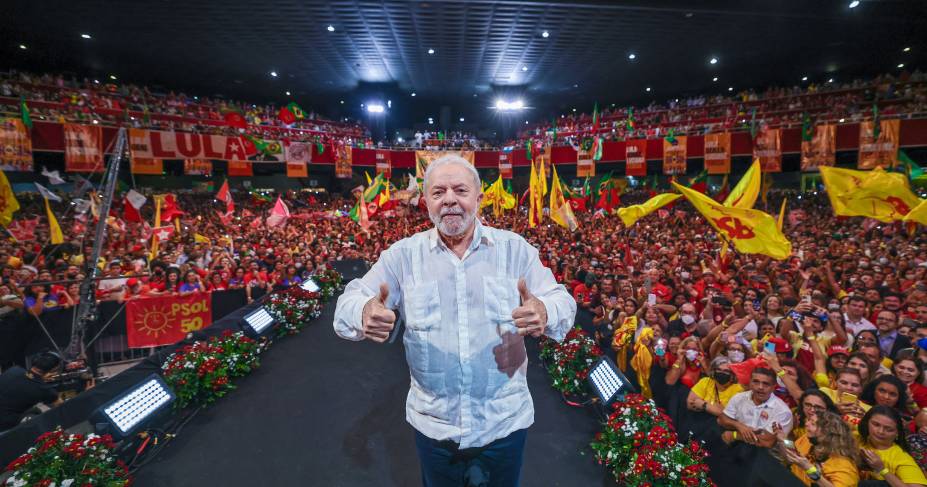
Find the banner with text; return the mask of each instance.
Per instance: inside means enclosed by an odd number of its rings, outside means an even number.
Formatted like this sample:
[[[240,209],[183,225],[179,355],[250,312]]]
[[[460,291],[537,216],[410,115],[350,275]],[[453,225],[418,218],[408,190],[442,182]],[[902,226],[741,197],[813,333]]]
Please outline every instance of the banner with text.
[[[312,150],[310,143],[304,142],[291,142],[286,142],[285,151],[285,160],[289,163],[306,163],[310,162]]]
[[[879,166],[885,169],[894,168],[897,163],[897,154],[899,145],[900,119],[881,120],[879,134],[874,133],[874,123],[870,121],[860,122],[859,146],[858,169],[872,169]]]
[[[212,293],[196,293],[186,296],[154,297],[130,300],[125,303],[127,341],[129,348],[143,348],[173,344],[184,339],[186,334],[209,326],[212,322]]]
[[[836,140],[836,125],[832,124],[826,124],[816,126],[811,140],[803,140],[801,144],[801,171],[817,171],[820,166],[835,166]]]
[[[782,166],[781,135],[779,129],[762,129],[757,135],[754,145],[753,154],[754,159],[759,159],[762,172],[782,172]]]
[[[98,126],[71,124],[64,124],[65,156],[65,172],[104,172],[103,153],[102,128]]]
[[[577,178],[590,177],[595,177],[595,165],[594,154],[590,151],[583,150],[580,148],[577,152]]]
[[[240,176],[249,177],[253,176],[252,162],[247,161],[228,161],[228,176]]]
[[[350,145],[342,143],[338,143],[335,149],[335,172],[336,178],[349,179],[352,177],[352,149]]]
[[[308,164],[305,162],[287,162],[286,165],[287,177],[294,178],[304,178],[308,177]]]
[[[160,159],[153,159],[139,158],[132,156],[134,157],[130,157],[130,170],[132,174],[149,175],[162,175],[164,171],[163,168],[163,161]]]
[[[184,175],[209,176],[212,172],[212,163],[210,160],[198,159],[184,159]]]
[[[709,174],[729,174],[731,170],[731,133],[715,133],[704,135],[704,166]]]
[[[647,146],[647,139],[639,139],[635,140],[628,140],[626,143],[626,176],[642,177],[647,175],[647,160],[646,156]]]
[[[4,171],[33,171],[33,160],[31,136],[28,130],[20,119],[12,118],[4,118],[0,123],[0,168]]]
[[[668,175],[682,175],[686,173],[687,165],[687,136],[676,136],[674,142],[664,139],[663,144],[663,174]]]
[[[144,158],[177,159],[208,159],[231,160],[248,160],[249,156],[255,154],[246,148],[246,144],[241,137],[165,131],[155,131],[136,129],[130,129],[130,150],[133,156]],[[247,142],[248,146],[253,146],[252,142]]]
[[[389,150],[385,150],[377,149],[375,152],[375,156],[376,174],[383,174],[387,179],[391,178],[391,158]]]
[[[429,151],[418,150],[415,151],[416,163],[416,177],[423,179],[425,171],[430,163],[439,158],[448,155],[458,155],[472,164],[474,164],[475,151],[468,151],[464,150],[458,151],[445,151],[441,150]]]
[[[511,160],[511,153],[505,152],[499,152],[499,173],[501,178],[506,179],[513,179],[513,170]]]

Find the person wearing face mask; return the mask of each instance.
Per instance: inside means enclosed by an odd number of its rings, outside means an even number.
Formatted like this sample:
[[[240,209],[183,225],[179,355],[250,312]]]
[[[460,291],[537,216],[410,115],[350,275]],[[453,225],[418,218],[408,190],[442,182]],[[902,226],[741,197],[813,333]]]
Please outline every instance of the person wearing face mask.
[[[712,360],[710,366],[710,375],[699,380],[689,393],[687,400],[687,406],[690,411],[705,412],[716,417],[722,414],[729,401],[734,395],[744,391],[743,387],[739,384],[730,368],[730,362],[727,357],[720,356]]]
[[[690,303],[684,303],[679,309],[679,317],[669,322],[667,330],[670,335],[679,336],[687,336],[698,335],[697,325],[698,321],[698,314],[694,305]]]

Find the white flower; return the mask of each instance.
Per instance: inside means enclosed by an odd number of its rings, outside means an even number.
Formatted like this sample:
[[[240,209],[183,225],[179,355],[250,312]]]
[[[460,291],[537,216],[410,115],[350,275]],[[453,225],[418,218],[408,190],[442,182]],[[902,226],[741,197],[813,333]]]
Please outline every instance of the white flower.
[[[69,487],[74,481],[74,479],[66,479],[61,483],[61,487]]]

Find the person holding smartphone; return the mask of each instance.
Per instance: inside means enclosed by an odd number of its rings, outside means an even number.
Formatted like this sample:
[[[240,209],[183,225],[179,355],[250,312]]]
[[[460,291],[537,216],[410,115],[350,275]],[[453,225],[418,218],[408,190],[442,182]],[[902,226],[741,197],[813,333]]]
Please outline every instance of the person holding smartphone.
[[[790,465],[792,473],[807,486],[816,485],[820,487],[852,487],[858,485],[860,475],[857,466],[859,452],[850,427],[841,420],[840,416],[828,411],[819,411],[807,420],[805,433],[792,444],[784,440],[779,443],[779,451]]]

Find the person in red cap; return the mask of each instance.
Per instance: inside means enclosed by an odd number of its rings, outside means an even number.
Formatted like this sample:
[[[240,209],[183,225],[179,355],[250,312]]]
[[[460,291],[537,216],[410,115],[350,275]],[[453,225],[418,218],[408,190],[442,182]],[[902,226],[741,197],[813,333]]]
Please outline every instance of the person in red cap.
[[[125,291],[123,297],[124,300],[136,299],[146,297],[149,295],[150,289],[148,285],[144,284],[137,278],[134,277],[127,279],[125,286]]]

